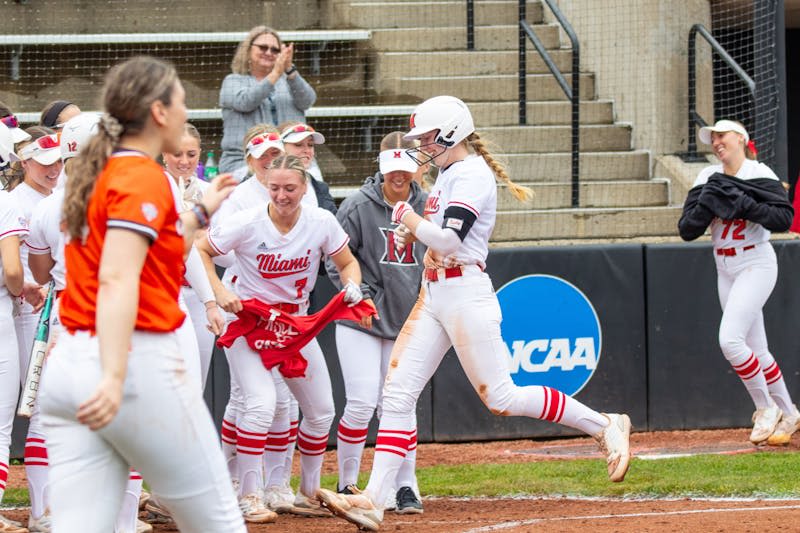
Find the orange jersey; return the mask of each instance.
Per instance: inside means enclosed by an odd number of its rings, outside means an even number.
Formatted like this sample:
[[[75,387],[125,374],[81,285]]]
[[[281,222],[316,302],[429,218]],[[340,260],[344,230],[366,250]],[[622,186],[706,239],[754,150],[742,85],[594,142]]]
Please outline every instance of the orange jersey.
[[[60,305],[60,317],[65,328],[73,330],[86,330],[95,331],[99,267],[106,231],[110,228],[126,229],[140,233],[149,239],[150,244],[140,277],[139,299],[135,329],[158,332],[174,331],[186,318],[177,303],[184,268],[183,257],[184,241],[178,230],[178,216],[167,176],[155,161],[137,152],[121,152],[113,155],[97,178],[94,191],[88,203],[87,220],[88,233],[84,244],[73,239],[65,246],[66,286]]]

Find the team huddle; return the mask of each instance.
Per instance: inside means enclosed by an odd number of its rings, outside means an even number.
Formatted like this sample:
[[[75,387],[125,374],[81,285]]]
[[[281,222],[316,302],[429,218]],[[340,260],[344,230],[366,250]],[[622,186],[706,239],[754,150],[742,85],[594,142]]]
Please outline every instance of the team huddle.
[[[22,385],[39,393],[21,405],[33,408],[24,457],[32,507],[27,527],[0,516],[0,532],[142,532],[153,528],[137,518],[143,504],[151,521],[173,520],[180,531],[245,532],[245,523],[273,523],[281,512],[310,517],[340,516],[364,530],[379,530],[385,511],[424,512],[415,472],[418,398],[451,345],[481,400],[495,414],[550,420],[595,437],[606,460],[609,480],[622,482],[630,465],[630,420],[626,414],[600,413],[549,386],[515,386],[508,371],[508,349],[500,334],[501,312],[486,267],[489,240],[495,224],[498,180],[522,201],[532,193],[512,181],[476,131],[469,108],[458,98],[440,95],[420,103],[410,118],[410,131],[386,134],[377,157],[379,170],[337,208],[323,182],[314,177],[314,150],[326,137],[300,121],[252,126],[240,141],[245,169],[204,183],[196,174],[202,139],[186,121],[185,94],[174,68],[156,59],[141,56],[115,66],[103,88],[103,114],[79,113],[67,118],[68,104],[50,112],[61,133],[42,127],[20,129],[10,112],[0,127],[0,166],[13,162],[25,170],[18,185],[0,195],[0,254],[2,261],[0,320],[14,346],[0,353],[0,499],[7,480],[11,425]],[[691,223],[682,220],[681,235],[692,239],[712,227],[720,272],[724,330],[732,332],[722,349],[753,395],[757,410],[752,442],[785,443],[797,429],[800,419],[767,346],[759,316],[728,312],[739,291],[736,278],[741,267],[729,264],[732,257],[756,258],[770,268],[769,230],[781,225],[780,216],[753,208],[728,220],[700,193]],[[320,487],[321,469],[335,415],[330,375],[316,334],[333,320],[347,403],[336,430],[339,480],[335,491]],[[230,368],[230,395],[221,427],[216,429],[202,396],[215,342],[223,348]],[[370,420],[376,413],[380,421],[370,479],[362,490],[356,485]],[[37,325],[50,325],[44,370],[25,383]],[[340,291],[330,302],[312,302],[316,278],[324,272]],[[765,172],[754,166],[745,177],[727,166],[722,170],[769,197],[773,184],[753,182]],[[300,477],[296,490],[289,485],[295,451],[299,451]],[[419,177],[432,165],[439,171],[431,187]],[[769,278],[760,275],[762,305],[771,290]]]

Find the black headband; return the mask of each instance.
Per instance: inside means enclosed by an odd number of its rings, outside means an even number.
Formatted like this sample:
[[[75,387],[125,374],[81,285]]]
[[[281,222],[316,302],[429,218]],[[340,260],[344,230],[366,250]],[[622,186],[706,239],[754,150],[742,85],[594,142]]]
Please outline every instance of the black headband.
[[[58,123],[58,117],[65,108],[73,104],[68,101],[60,100],[55,102],[54,102],[52,106],[42,118],[41,122],[43,126],[51,128],[55,127]]]

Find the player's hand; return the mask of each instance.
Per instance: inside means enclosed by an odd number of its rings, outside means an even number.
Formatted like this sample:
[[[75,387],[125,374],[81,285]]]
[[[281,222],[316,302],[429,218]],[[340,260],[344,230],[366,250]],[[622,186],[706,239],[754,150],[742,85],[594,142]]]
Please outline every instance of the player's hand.
[[[207,303],[206,312],[207,321],[208,321],[206,328],[216,336],[220,335],[224,329],[225,325],[225,320],[218,308],[216,302]]]
[[[408,202],[402,201],[398,201],[394,206],[392,214],[392,222],[396,224],[402,224],[404,216],[408,213],[413,211],[412,207]]]
[[[348,304],[348,307],[352,307],[358,303],[363,300],[363,294],[359,286],[360,285],[355,284],[352,280],[348,280],[347,284],[343,287],[342,292],[344,292],[344,302]]]
[[[101,429],[111,422],[117,413],[121,404],[123,393],[123,382],[117,379],[104,376],[101,380],[92,396],[89,399],[79,406],[76,416],[78,421],[93,430]]]
[[[409,244],[415,240],[415,237],[409,228],[408,228],[403,224],[399,224],[393,231],[395,236],[394,240],[397,250],[401,251]]]
[[[237,295],[230,291],[223,288],[215,295],[217,304],[225,311],[233,314],[240,312],[243,308],[241,301]]]
[[[34,312],[38,312],[43,306],[47,293],[47,289],[34,283],[26,282],[23,286],[23,290],[22,295],[24,300],[34,308]]]
[[[231,173],[226,173],[218,176],[214,179],[206,190],[200,203],[204,206],[209,216],[214,214],[225,199],[232,193],[238,183]]]

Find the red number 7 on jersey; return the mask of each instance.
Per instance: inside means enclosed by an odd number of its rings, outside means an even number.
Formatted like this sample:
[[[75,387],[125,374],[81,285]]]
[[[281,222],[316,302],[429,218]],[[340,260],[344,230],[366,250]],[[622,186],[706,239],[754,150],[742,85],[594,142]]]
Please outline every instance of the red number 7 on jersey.
[[[737,219],[733,220],[723,220],[724,229],[721,236],[724,240],[726,238],[731,227],[733,224],[734,228],[731,237],[734,240],[745,240],[744,230],[746,226],[746,220],[742,219]]]

